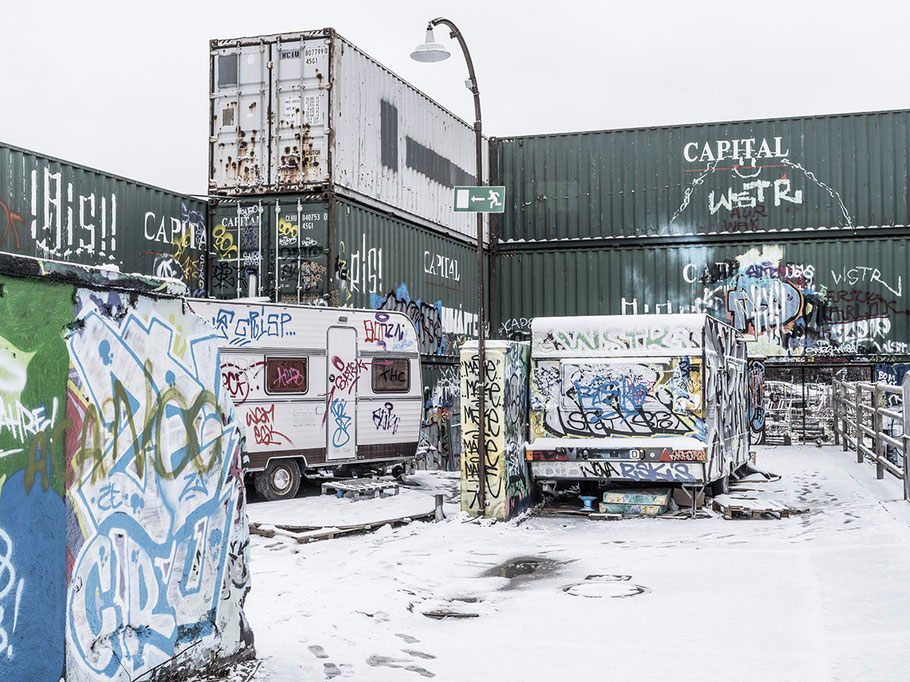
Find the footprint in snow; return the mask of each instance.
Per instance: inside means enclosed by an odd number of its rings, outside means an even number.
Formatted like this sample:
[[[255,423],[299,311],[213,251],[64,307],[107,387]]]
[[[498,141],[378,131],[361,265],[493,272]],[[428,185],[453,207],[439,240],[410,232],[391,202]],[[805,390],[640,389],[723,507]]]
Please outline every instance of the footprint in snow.
[[[325,652],[323,647],[318,645],[312,645],[307,648],[317,659],[325,659],[329,657]]]

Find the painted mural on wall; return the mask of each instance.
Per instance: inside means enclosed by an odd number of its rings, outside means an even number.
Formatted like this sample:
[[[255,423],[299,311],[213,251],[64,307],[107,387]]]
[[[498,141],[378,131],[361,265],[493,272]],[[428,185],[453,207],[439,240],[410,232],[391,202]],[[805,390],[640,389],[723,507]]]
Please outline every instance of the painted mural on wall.
[[[485,349],[484,380],[484,414],[480,415],[479,400],[480,365],[476,346],[473,342],[462,349],[461,360],[462,451],[461,466],[462,477],[461,494],[462,509],[476,515],[481,514],[478,499],[480,486],[484,485],[485,505],[483,516],[503,520],[513,518],[528,506],[531,498],[530,477],[524,455],[528,398],[527,379],[529,349],[528,344],[493,342]],[[485,447],[481,448],[479,441],[480,418],[484,420]],[[485,473],[481,482],[480,456],[484,458]]]
[[[241,608],[249,586],[248,539],[238,437],[230,402],[222,395],[217,347],[212,330],[184,309],[180,299],[162,299],[133,291],[83,288],[76,283],[0,276],[0,534],[0,679],[46,680],[136,679],[154,670],[185,671],[205,666],[210,660],[252,653],[252,640]],[[84,271],[73,268],[71,280],[82,280]]]
[[[797,262],[785,258],[785,246],[767,244],[744,248],[734,258],[688,262],[677,273],[678,288],[672,300],[619,295],[616,300],[617,312],[628,315],[671,312],[703,312],[725,320],[739,331],[751,337],[749,348],[751,354],[777,358],[825,357],[853,355],[898,355],[910,352],[906,331],[910,310],[904,301],[903,275],[886,274],[873,264],[833,267],[811,262]]]
[[[651,362],[617,362],[540,360],[536,362],[531,387],[531,438],[601,438],[617,436],[690,436],[703,439],[705,435],[705,420],[701,381],[701,360],[684,357]]]
[[[750,444],[762,444],[764,440],[764,431],[766,415],[765,380],[765,365],[763,361],[758,359],[749,359],[748,363],[746,383],[747,389],[747,418]]]
[[[204,295],[207,289],[205,280],[207,231],[205,202],[107,175],[21,150],[0,145],[0,166],[11,170],[0,177],[0,251],[8,253],[88,265],[112,265],[124,271],[182,280],[192,295]]]

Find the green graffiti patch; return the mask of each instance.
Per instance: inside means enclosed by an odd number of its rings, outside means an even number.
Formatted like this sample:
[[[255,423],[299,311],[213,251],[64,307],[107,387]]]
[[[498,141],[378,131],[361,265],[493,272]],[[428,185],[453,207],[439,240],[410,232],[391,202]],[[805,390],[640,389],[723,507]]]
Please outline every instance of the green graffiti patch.
[[[64,490],[65,455],[62,438],[53,438],[55,430],[59,435],[66,411],[66,391],[69,368],[69,357],[64,335],[67,326],[73,322],[73,286],[57,283],[0,276],[0,407],[0,479],[4,479],[23,469],[29,469],[26,479],[33,485],[41,485],[44,490],[51,486],[62,497]]]

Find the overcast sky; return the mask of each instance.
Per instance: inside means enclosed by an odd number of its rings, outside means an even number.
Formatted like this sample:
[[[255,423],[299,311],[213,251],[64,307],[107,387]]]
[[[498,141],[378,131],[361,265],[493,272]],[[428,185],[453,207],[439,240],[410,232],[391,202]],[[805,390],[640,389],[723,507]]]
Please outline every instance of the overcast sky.
[[[464,119],[473,120],[472,99],[464,87],[465,63],[445,30],[436,33],[453,51],[453,58],[441,64],[418,64],[408,59],[431,17],[443,15],[460,25],[473,56],[481,89],[485,134],[496,136],[902,108],[910,107],[910,3],[896,0],[752,2],[711,1],[611,2],[537,1],[392,2],[329,0],[321,2],[233,1],[80,2],[54,1],[5,3],[0,53],[4,95],[0,115],[0,141],[186,193],[205,193],[207,181],[208,87],[208,40],[331,27]]]

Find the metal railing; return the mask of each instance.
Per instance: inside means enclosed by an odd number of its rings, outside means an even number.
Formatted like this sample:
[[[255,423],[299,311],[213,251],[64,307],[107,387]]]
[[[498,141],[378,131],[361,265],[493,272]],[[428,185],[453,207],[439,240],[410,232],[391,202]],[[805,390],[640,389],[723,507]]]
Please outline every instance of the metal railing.
[[[884,479],[885,471],[903,481],[903,495],[905,500],[910,499],[910,434],[904,422],[904,400],[910,400],[910,382],[906,378],[902,387],[883,383],[849,382],[836,377],[833,382],[834,404],[834,443],[842,446],[843,451],[855,451],[857,464],[868,460],[875,464],[876,479]]]

